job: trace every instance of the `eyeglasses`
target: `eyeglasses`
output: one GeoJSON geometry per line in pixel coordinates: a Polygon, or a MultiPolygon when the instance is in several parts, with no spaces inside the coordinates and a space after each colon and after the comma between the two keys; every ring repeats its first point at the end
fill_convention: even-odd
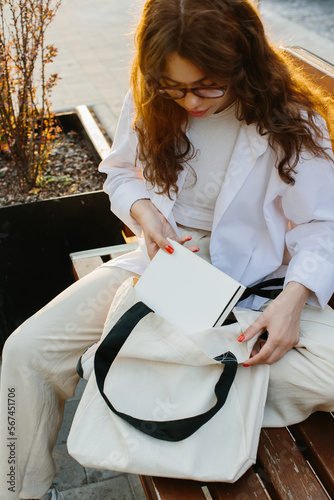
{"type": "Polygon", "coordinates": [[[167,99],[171,99],[175,100],[184,98],[188,92],[192,93],[197,96],[202,98],[213,99],[223,97],[228,87],[217,87],[203,86],[205,87],[187,88],[183,88],[163,87],[158,89],[159,94],[163,97],[167,99]]]}

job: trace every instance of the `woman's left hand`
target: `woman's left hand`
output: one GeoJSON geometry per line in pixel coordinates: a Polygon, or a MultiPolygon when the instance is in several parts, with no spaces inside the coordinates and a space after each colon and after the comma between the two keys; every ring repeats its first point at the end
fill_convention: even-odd
{"type": "Polygon", "coordinates": [[[264,311],[252,325],[248,327],[238,340],[244,342],[249,340],[255,336],[258,332],[267,330],[268,334],[268,338],[259,352],[253,351],[250,358],[245,362],[246,366],[250,366],[258,364],[271,364],[282,358],[284,354],[294,347],[299,341],[300,320],[302,310],[310,291],[298,282],[289,282],[285,288],[280,294],[264,311]]]}

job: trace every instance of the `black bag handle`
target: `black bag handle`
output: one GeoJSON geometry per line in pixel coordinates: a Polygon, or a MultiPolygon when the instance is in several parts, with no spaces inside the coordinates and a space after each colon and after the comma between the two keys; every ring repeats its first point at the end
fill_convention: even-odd
{"type": "Polygon", "coordinates": [[[217,383],[214,390],[217,400],[216,404],[206,412],[198,415],[178,420],[160,421],[142,420],[118,411],[110,402],[104,392],[104,381],[111,366],[121,348],[138,322],[153,311],[142,302],[137,302],[120,318],[100,345],[95,354],[94,366],[97,384],[99,391],[110,409],[117,415],[142,432],[157,439],[175,442],[185,439],[191,435],[207,422],[223,407],[235,377],[238,363],[236,358],[233,353],[228,352],[214,358],[216,360],[224,364],[224,370],[217,383]]]}
{"type": "Polygon", "coordinates": [[[246,289],[239,300],[243,300],[247,298],[252,295],[256,295],[262,297],[270,299],[275,299],[282,291],[285,278],[275,278],[267,280],[262,281],[255,285],[247,288],[246,289]],[[278,288],[266,290],[269,287],[278,287],[278,288]]]}

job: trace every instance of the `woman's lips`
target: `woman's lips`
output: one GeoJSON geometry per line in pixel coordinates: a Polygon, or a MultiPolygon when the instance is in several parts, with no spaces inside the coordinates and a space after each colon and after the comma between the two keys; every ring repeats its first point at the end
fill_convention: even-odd
{"type": "Polygon", "coordinates": [[[208,112],[209,108],[203,111],[195,111],[187,110],[190,115],[195,117],[199,117],[203,116],[208,112]]]}

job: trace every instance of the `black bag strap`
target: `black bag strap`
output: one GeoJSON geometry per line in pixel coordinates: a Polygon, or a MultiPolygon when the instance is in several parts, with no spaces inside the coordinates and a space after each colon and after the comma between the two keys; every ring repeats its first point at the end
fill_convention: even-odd
{"type": "Polygon", "coordinates": [[[104,392],[104,381],[111,366],[121,348],[138,322],[148,314],[154,312],[142,302],[138,302],[127,311],[123,315],[105,338],[95,353],[94,367],[98,389],[110,409],[117,415],[122,418],[137,429],[148,435],[161,440],[174,442],[182,440],[190,436],[213,417],[223,406],[227,398],[230,389],[234,380],[238,363],[236,358],[233,353],[228,352],[223,354],[214,359],[224,364],[224,369],[214,389],[217,400],[214,406],[204,413],[190,417],[177,420],[161,421],[142,420],[118,411],[111,403],[104,392]]]}
{"type": "Polygon", "coordinates": [[[243,300],[254,294],[255,295],[270,299],[274,299],[280,294],[283,289],[284,279],[286,278],[275,278],[263,281],[253,286],[247,288],[239,300],[243,300]],[[274,289],[265,290],[269,287],[277,287],[274,289]]]}

